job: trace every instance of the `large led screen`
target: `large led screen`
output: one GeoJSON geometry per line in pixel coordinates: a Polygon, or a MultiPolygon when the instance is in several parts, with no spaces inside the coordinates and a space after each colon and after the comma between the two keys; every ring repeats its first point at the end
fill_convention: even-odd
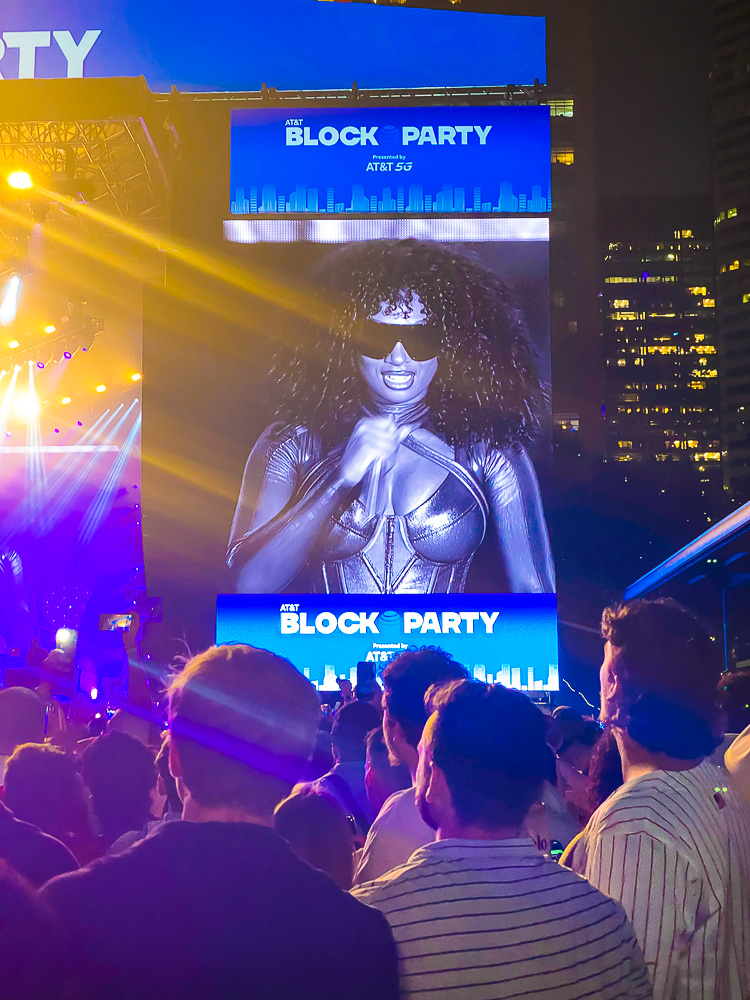
{"type": "Polygon", "coordinates": [[[435,10],[354,3],[327,3],[308,0],[246,0],[240,7],[232,0],[215,0],[194,19],[179,0],[128,0],[127,4],[92,0],[3,0],[0,28],[0,73],[3,79],[143,76],[152,90],[168,91],[174,86],[183,91],[259,91],[263,85],[281,90],[349,90],[355,81],[362,88],[529,86],[546,80],[544,18],[494,15],[455,10],[435,10]]]}
{"type": "Polygon", "coordinates": [[[221,595],[217,601],[217,643],[244,641],[284,653],[320,690],[337,690],[337,680],[343,677],[356,684],[356,662],[369,662],[378,674],[392,658],[407,649],[428,644],[439,645],[464,664],[475,678],[533,692],[557,691],[559,687],[557,656],[556,605],[555,595],[436,595],[415,599],[407,595],[337,595],[285,595],[281,602],[276,596],[221,595]]]}
{"type": "Polygon", "coordinates": [[[227,553],[231,585],[237,596],[220,598],[217,636],[230,641],[268,642],[281,651],[299,646],[298,659],[319,686],[368,655],[377,662],[407,645],[443,644],[475,669],[538,691],[557,687],[554,576],[543,498],[549,486],[549,422],[548,222],[546,218],[230,219],[224,236],[242,244],[243,260],[250,274],[261,264],[282,282],[292,276],[310,291],[289,299],[295,315],[267,358],[252,359],[258,386],[256,435],[249,438],[227,553]],[[393,634],[384,640],[330,626],[346,612],[385,615],[393,634]],[[311,631],[291,626],[300,608],[311,631]],[[491,617],[494,628],[482,632],[482,612],[491,617]],[[535,635],[522,656],[524,629],[535,635]]]}
{"type": "Polygon", "coordinates": [[[291,112],[280,108],[232,111],[231,192],[230,212],[234,215],[301,213],[350,214],[430,214],[547,213],[551,208],[550,173],[550,123],[548,107],[449,107],[350,108],[314,108],[291,112]]]}

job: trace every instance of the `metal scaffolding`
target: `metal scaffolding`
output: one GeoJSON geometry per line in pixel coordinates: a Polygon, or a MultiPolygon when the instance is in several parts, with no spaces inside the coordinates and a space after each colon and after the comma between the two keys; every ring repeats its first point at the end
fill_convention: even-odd
{"type": "MultiPolygon", "coordinates": [[[[144,117],[133,117],[108,120],[42,121],[0,121],[0,171],[21,165],[37,176],[40,183],[51,190],[81,190],[86,192],[88,204],[111,216],[134,222],[149,230],[164,231],[167,225],[169,178],[144,117]]],[[[17,215],[31,216],[37,222],[40,211],[44,214],[45,229],[52,235],[56,230],[90,235],[97,226],[82,214],[68,209],[52,198],[45,203],[19,201],[8,205],[11,217],[0,212],[0,239],[11,248],[18,225],[17,215]]]]}

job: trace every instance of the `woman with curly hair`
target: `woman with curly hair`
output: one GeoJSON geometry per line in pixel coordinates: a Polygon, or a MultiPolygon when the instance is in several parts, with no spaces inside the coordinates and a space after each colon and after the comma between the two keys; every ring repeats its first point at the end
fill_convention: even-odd
{"type": "Polygon", "coordinates": [[[382,240],[354,244],[332,254],[320,283],[334,305],[329,329],[316,328],[286,357],[277,357],[271,374],[282,399],[273,423],[265,430],[249,456],[230,538],[227,563],[236,571],[238,592],[275,593],[291,587],[302,592],[355,593],[462,593],[471,561],[486,535],[492,535],[498,556],[497,590],[513,592],[553,592],[552,561],[537,480],[525,446],[537,433],[545,399],[525,326],[506,286],[473,257],[431,242],[382,240]]]}

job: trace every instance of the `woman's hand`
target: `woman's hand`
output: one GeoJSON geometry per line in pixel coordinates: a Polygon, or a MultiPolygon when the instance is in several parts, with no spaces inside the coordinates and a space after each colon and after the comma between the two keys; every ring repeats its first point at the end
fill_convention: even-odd
{"type": "Polygon", "coordinates": [[[344,483],[353,487],[362,481],[368,472],[377,462],[388,463],[394,458],[399,445],[403,437],[395,421],[389,417],[366,417],[359,421],[354,429],[341,459],[340,476],[344,483]]]}

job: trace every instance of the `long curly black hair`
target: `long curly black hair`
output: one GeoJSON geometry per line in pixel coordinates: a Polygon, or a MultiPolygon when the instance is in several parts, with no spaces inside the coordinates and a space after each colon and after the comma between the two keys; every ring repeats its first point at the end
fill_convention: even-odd
{"type": "Polygon", "coordinates": [[[467,446],[481,441],[498,448],[528,442],[536,435],[547,399],[538,372],[536,352],[529,341],[526,326],[507,286],[472,255],[443,244],[409,239],[368,241],[345,246],[329,255],[316,276],[316,291],[330,298],[332,311],[330,327],[315,326],[297,340],[297,346],[276,356],[272,369],[272,382],[280,400],[275,418],[285,425],[303,425],[330,445],[345,438],[360,415],[364,389],[357,368],[356,322],[378,313],[381,302],[400,303],[404,292],[418,295],[430,322],[443,330],[437,370],[427,397],[434,426],[453,446],[467,446]]]}

